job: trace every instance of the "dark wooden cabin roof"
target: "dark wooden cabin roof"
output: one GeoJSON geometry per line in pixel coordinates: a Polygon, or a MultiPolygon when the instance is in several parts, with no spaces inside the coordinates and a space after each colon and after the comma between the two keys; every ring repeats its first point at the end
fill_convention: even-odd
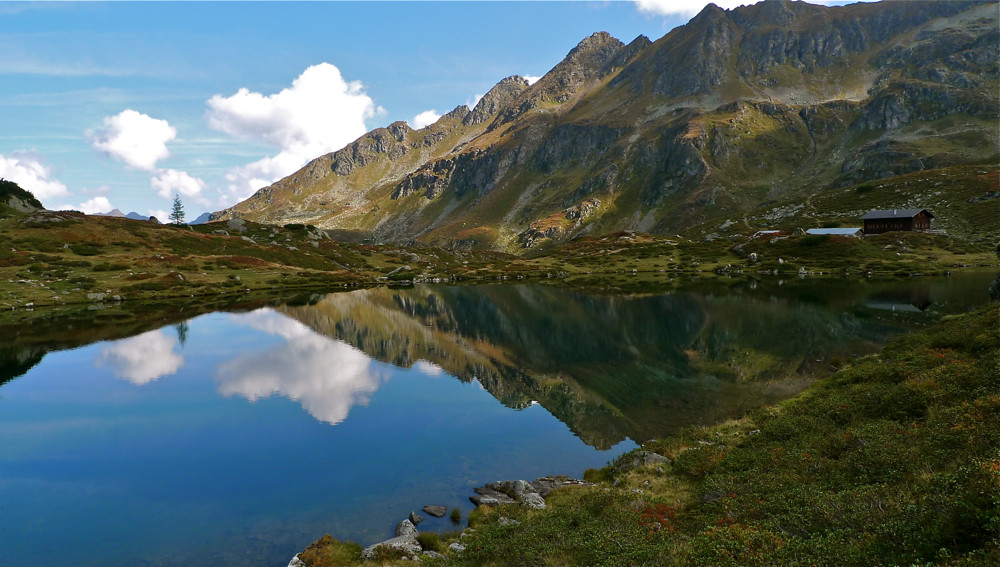
{"type": "Polygon", "coordinates": [[[893,209],[891,210],[871,210],[862,217],[862,220],[889,219],[904,218],[911,218],[916,216],[922,212],[926,212],[932,218],[935,216],[925,209],[893,209]]]}

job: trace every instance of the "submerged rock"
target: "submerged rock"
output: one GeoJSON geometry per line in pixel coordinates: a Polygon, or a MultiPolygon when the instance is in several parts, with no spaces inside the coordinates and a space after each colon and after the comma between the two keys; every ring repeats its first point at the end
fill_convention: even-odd
{"type": "Polygon", "coordinates": [[[428,505],[424,506],[422,510],[426,513],[437,518],[443,517],[447,512],[447,507],[439,505],[428,505]]]}

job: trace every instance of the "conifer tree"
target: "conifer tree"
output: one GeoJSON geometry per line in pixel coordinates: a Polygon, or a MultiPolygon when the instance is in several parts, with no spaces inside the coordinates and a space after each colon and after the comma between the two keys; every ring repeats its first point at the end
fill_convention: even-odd
{"type": "Polygon", "coordinates": [[[172,211],[169,216],[171,223],[179,225],[184,223],[185,215],[183,205],[179,195],[175,194],[173,201],[172,211]]]}

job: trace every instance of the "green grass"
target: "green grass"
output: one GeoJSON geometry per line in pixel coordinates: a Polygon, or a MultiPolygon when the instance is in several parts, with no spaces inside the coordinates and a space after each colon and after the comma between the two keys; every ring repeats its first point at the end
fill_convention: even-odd
{"type": "Polygon", "coordinates": [[[504,507],[488,514],[477,513],[478,522],[463,556],[450,559],[453,565],[992,565],[1000,558],[1000,365],[996,307],[952,319],[925,331],[897,339],[879,355],[860,360],[795,399],[715,427],[695,428],[645,447],[672,460],[667,466],[630,468],[628,454],[590,479],[615,479],[597,490],[577,490],[558,498],[543,512],[504,507]],[[501,515],[519,521],[517,525],[497,521],[501,515]]]}

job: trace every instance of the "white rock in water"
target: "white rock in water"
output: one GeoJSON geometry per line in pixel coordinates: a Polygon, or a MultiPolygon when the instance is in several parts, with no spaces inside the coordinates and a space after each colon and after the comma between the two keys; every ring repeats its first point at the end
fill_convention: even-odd
{"type": "Polygon", "coordinates": [[[298,555],[295,555],[290,562],[287,567],[306,567],[305,563],[300,559],[298,555]]]}

